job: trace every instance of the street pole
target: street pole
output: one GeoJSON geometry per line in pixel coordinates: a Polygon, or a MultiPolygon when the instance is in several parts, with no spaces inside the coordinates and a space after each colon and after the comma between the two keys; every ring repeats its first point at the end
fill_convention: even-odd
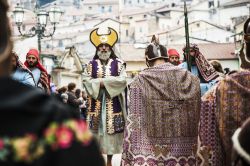
{"type": "Polygon", "coordinates": [[[188,17],[188,13],[186,3],[186,1],[184,1],[184,15],[185,19],[184,17],[185,26],[185,30],[186,44],[185,52],[187,65],[189,71],[191,72],[191,64],[190,51],[190,47],[189,36],[189,32],[188,17]]]}

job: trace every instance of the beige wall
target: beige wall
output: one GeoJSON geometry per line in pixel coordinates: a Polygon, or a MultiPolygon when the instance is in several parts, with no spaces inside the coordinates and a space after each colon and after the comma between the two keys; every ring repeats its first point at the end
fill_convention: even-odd
{"type": "Polygon", "coordinates": [[[223,68],[230,68],[232,70],[239,70],[240,66],[239,68],[239,60],[220,60],[220,62],[223,68]]]}
{"type": "Polygon", "coordinates": [[[75,83],[77,88],[81,88],[81,89],[83,88],[81,75],[79,74],[67,72],[59,72],[55,73],[55,71],[52,75],[54,82],[59,88],[63,86],[66,86],[71,82],[75,83]]]}
{"type": "Polygon", "coordinates": [[[147,67],[145,62],[143,61],[128,61],[126,62],[127,66],[126,67],[126,71],[129,77],[130,77],[132,72],[135,71],[140,71],[146,68],[147,67]]]}

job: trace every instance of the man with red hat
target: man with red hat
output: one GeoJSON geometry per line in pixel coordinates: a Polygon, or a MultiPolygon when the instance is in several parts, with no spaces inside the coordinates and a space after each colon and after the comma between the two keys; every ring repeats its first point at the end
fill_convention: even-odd
{"type": "Polygon", "coordinates": [[[47,71],[46,70],[43,65],[42,65],[40,61],[39,54],[38,50],[34,49],[30,49],[26,56],[25,66],[27,66],[32,73],[34,77],[36,86],[42,89],[47,93],[50,94],[50,83],[47,71]]]}
{"type": "Polygon", "coordinates": [[[178,66],[180,63],[180,56],[176,49],[170,49],[168,50],[169,62],[176,66],[178,66]]]}

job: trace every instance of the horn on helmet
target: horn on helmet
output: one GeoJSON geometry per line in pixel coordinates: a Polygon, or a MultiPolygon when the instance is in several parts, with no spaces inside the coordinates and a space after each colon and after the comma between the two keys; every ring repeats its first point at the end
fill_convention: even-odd
{"type": "Polygon", "coordinates": [[[111,46],[112,48],[115,43],[116,43],[118,39],[118,35],[116,31],[112,28],[108,27],[109,31],[109,33],[107,34],[98,34],[98,30],[99,28],[94,29],[90,34],[90,40],[95,47],[97,47],[101,44],[107,44],[111,46]]]}

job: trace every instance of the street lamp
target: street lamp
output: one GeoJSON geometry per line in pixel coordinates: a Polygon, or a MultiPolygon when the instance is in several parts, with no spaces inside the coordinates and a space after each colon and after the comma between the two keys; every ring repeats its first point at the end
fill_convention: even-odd
{"type": "Polygon", "coordinates": [[[18,3],[13,12],[15,22],[18,27],[18,30],[21,35],[21,36],[28,37],[34,37],[36,34],[38,37],[38,49],[40,53],[41,51],[41,39],[44,37],[51,37],[53,36],[56,29],[56,24],[59,23],[60,18],[63,12],[56,6],[56,5],[51,8],[49,12],[47,12],[43,10],[39,10],[36,15],[37,15],[37,21],[35,26],[31,28],[28,34],[26,34],[22,33],[21,29],[21,25],[23,24],[24,11],[22,7],[21,7],[18,3]],[[45,28],[47,24],[47,19],[48,15],[50,19],[50,23],[53,25],[53,29],[52,33],[47,34],[45,33],[46,29],[45,28]]]}

